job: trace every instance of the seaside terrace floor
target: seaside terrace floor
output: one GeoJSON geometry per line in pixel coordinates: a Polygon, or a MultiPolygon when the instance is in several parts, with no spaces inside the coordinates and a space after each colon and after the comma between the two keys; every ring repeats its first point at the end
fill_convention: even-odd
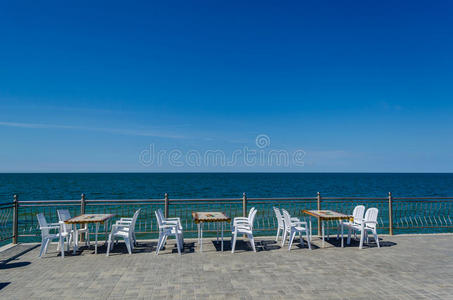
{"type": "MultiPolygon", "coordinates": [[[[204,239],[204,253],[193,252],[193,240],[186,240],[185,254],[178,256],[172,239],[166,248],[159,256],[154,255],[155,241],[141,242],[132,255],[127,255],[124,244],[117,245],[110,257],[105,257],[105,247],[101,247],[97,255],[87,248],[74,255],[68,254],[63,260],[57,253],[55,244],[51,245],[46,257],[38,259],[39,247],[28,244],[21,244],[0,253],[0,299],[221,299],[225,298],[238,299],[391,299],[453,299],[453,234],[439,235],[411,235],[381,236],[382,248],[378,249],[374,244],[359,251],[357,241],[342,249],[335,238],[326,243],[327,248],[319,248],[321,242],[315,237],[313,250],[298,247],[296,243],[290,252],[272,243],[273,237],[257,238],[258,253],[253,253],[246,242],[238,243],[238,251],[232,255],[230,251],[218,252],[213,239],[204,239]]],[[[225,250],[230,249],[229,238],[225,244],[225,250]]]]}

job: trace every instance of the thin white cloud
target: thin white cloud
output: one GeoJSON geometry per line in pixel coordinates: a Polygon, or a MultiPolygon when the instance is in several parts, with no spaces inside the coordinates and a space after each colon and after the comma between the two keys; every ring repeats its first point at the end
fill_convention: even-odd
{"type": "Polygon", "coordinates": [[[78,130],[91,131],[104,132],[114,134],[126,135],[133,136],[158,137],[179,139],[184,138],[183,136],[167,133],[155,130],[136,130],[113,128],[108,128],[90,127],[67,125],[48,124],[32,123],[8,122],[4,122],[0,121],[0,126],[9,127],[23,128],[34,129],[63,129],[78,130]]]}

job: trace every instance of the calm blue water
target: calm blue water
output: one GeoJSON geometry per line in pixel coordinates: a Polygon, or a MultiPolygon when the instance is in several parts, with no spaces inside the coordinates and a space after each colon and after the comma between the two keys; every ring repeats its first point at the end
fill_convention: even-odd
{"type": "Polygon", "coordinates": [[[404,174],[364,173],[189,173],[122,173],[86,174],[75,173],[71,174],[0,174],[0,202],[12,201],[13,194],[18,193],[21,200],[62,199],[79,199],[82,192],[90,199],[163,198],[164,193],[168,192],[171,198],[241,197],[244,191],[249,197],[313,196],[319,191],[324,196],[380,196],[385,197],[390,190],[395,197],[402,196],[453,196],[453,174],[404,174]]]}

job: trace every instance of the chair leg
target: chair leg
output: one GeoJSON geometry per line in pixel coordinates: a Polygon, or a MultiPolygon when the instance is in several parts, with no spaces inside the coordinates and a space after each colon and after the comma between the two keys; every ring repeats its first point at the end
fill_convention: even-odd
{"type": "Polygon", "coordinates": [[[181,248],[180,237],[178,233],[175,234],[176,239],[176,243],[179,256],[180,254],[181,256],[181,248]]]}
{"type": "Polygon", "coordinates": [[[280,234],[280,230],[282,229],[278,228],[277,230],[276,237],[275,241],[278,242],[278,238],[280,234]]]}
{"type": "Polygon", "coordinates": [[[376,242],[378,248],[380,248],[379,238],[378,237],[377,232],[378,231],[374,230],[373,231],[374,238],[376,242]]]}
{"type": "Polygon", "coordinates": [[[339,222],[339,225],[337,227],[337,236],[336,238],[338,241],[339,237],[339,233],[341,229],[341,226],[339,222]]]}
{"type": "Polygon", "coordinates": [[[283,247],[285,243],[287,235],[287,231],[285,227],[283,230],[282,244],[280,245],[283,247]]]}
{"type": "Polygon", "coordinates": [[[61,253],[62,258],[64,258],[64,238],[60,235],[59,241],[61,253]]]}
{"type": "Polygon", "coordinates": [[[50,241],[47,239],[42,239],[41,247],[39,255],[40,259],[44,253],[45,255],[45,251],[47,248],[47,243],[50,241]]]}
{"type": "Polygon", "coordinates": [[[160,250],[162,246],[163,237],[163,233],[160,233],[159,235],[159,239],[156,251],[157,256],[158,255],[160,250]]]}
{"type": "Polygon", "coordinates": [[[302,237],[302,231],[299,232],[300,243],[303,247],[304,245],[304,241],[302,237]]]}
{"type": "Polygon", "coordinates": [[[90,237],[88,229],[88,225],[87,224],[85,228],[87,229],[86,232],[86,240],[85,242],[87,247],[91,246],[90,245],[90,237]]]}
{"type": "Polygon", "coordinates": [[[129,255],[133,254],[132,253],[131,248],[131,240],[127,237],[124,238],[124,239],[129,255]]]}
{"type": "Polygon", "coordinates": [[[111,249],[112,243],[112,233],[109,234],[109,235],[107,247],[107,251],[106,256],[110,256],[109,255],[111,249]]]}
{"type": "Polygon", "coordinates": [[[364,237],[365,233],[364,231],[366,230],[361,230],[360,236],[360,240],[359,249],[362,249],[363,247],[364,237]]]}
{"type": "Polygon", "coordinates": [[[256,252],[255,243],[253,235],[251,235],[250,233],[249,238],[253,251],[256,252]]]}
{"type": "Polygon", "coordinates": [[[292,249],[291,248],[294,238],[296,234],[295,230],[294,232],[293,230],[290,235],[290,239],[289,244],[288,251],[292,249]]]}
{"type": "Polygon", "coordinates": [[[232,253],[234,253],[235,249],[237,234],[235,233],[233,233],[232,238],[232,253]]]}
{"type": "Polygon", "coordinates": [[[312,247],[311,249],[311,243],[309,237],[309,233],[307,229],[306,234],[308,247],[311,251],[312,247]]]}
{"type": "Polygon", "coordinates": [[[347,245],[350,245],[351,237],[351,228],[348,227],[348,232],[347,245]]]}

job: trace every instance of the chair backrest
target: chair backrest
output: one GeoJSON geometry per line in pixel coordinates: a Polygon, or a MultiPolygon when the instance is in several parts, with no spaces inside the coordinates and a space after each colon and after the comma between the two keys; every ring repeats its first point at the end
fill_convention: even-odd
{"type": "Polygon", "coordinates": [[[159,209],[155,211],[155,213],[159,229],[163,226],[163,219],[160,212],[158,211],[161,209],[159,209]]]}
{"type": "Polygon", "coordinates": [[[45,217],[43,213],[38,213],[37,216],[38,221],[43,238],[44,237],[49,235],[49,229],[45,227],[48,227],[48,224],[45,217]]]}
{"type": "Polygon", "coordinates": [[[253,207],[249,210],[248,219],[249,224],[252,224],[253,223],[252,216],[254,216],[254,211],[255,213],[256,209],[257,208],[253,207]]]}
{"type": "MultiPolygon", "coordinates": [[[[366,211],[365,215],[364,220],[367,221],[377,222],[378,214],[379,210],[376,208],[370,208],[366,211]]],[[[377,225],[376,223],[369,223],[365,225],[367,226],[365,227],[373,228],[375,229],[377,225]]]]}
{"type": "Polygon", "coordinates": [[[163,212],[161,208],[158,208],[156,212],[158,213],[162,221],[162,223],[165,219],[163,212]]]}
{"type": "Polygon", "coordinates": [[[141,208],[137,209],[133,216],[132,221],[130,225],[129,235],[131,235],[133,230],[135,230],[135,228],[136,222],[141,211],[141,208]]]}
{"type": "Polygon", "coordinates": [[[69,210],[65,209],[61,209],[57,210],[57,212],[59,220],[60,221],[65,221],[71,218],[71,216],[69,210]]]}
{"type": "Polygon", "coordinates": [[[59,209],[61,210],[57,210],[58,217],[61,224],[62,232],[66,232],[65,233],[69,232],[73,229],[71,224],[67,224],[63,222],[71,218],[71,216],[69,210],[65,209],[59,209]]]}
{"type": "Polygon", "coordinates": [[[365,211],[365,206],[363,205],[357,205],[354,209],[352,214],[353,216],[353,222],[356,223],[361,223],[363,219],[365,211]]]}
{"type": "Polygon", "coordinates": [[[283,216],[284,224],[286,228],[290,228],[291,226],[291,217],[287,210],[283,209],[282,208],[283,216]]]}
{"type": "Polygon", "coordinates": [[[253,225],[254,221],[257,211],[257,209],[255,209],[252,211],[251,212],[248,218],[249,224],[251,229],[253,229],[253,225]]]}
{"type": "Polygon", "coordinates": [[[275,207],[273,207],[274,211],[275,214],[277,219],[278,225],[279,228],[284,226],[283,219],[282,215],[279,208],[275,207]]]}

